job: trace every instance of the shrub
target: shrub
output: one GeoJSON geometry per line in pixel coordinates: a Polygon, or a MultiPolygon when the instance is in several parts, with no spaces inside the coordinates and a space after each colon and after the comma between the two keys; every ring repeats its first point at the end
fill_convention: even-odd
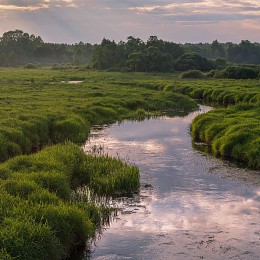
{"type": "Polygon", "coordinates": [[[29,63],[28,64],[24,66],[24,68],[29,69],[37,69],[37,66],[35,64],[29,63]]]}
{"type": "Polygon", "coordinates": [[[209,71],[213,69],[215,69],[216,66],[214,62],[210,60],[205,57],[200,56],[199,54],[193,53],[185,53],[177,59],[174,65],[174,69],[178,71],[196,70],[205,71],[209,71]]]}
{"type": "Polygon", "coordinates": [[[259,71],[256,69],[246,67],[234,66],[229,66],[225,69],[225,73],[227,78],[240,79],[255,79],[258,77],[259,71]]]}
{"type": "Polygon", "coordinates": [[[181,78],[188,78],[201,79],[205,78],[205,76],[201,71],[197,70],[190,70],[181,74],[181,78]]]}

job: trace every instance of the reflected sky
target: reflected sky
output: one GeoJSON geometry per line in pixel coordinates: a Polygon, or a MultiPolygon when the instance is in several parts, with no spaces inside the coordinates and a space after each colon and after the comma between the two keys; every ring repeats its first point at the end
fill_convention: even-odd
{"type": "MultiPolygon", "coordinates": [[[[165,117],[137,122],[127,121],[119,125],[115,124],[100,131],[93,130],[92,136],[84,149],[88,150],[94,145],[100,145],[105,153],[120,157],[131,163],[136,164],[141,170],[141,181],[142,187],[139,195],[131,199],[126,199],[118,202],[122,210],[112,222],[110,228],[104,232],[97,244],[90,259],[197,259],[257,259],[260,254],[260,188],[242,180],[236,176],[249,175],[246,171],[229,165],[222,161],[192,149],[189,131],[189,126],[197,111],[184,118],[180,117],[170,118],[165,117]]],[[[249,173],[260,184],[260,175],[249,173]]],[[[202,107],[201,113],[209,108],[202,107]]]]}

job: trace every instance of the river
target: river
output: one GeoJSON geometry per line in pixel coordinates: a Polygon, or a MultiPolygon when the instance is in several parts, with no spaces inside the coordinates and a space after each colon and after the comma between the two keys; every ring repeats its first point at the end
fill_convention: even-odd
{"type": "Polygon", "coordinates": [[[140,193],[132,198],[123,198],[117,202],[121,209],[116,216],[91,246],[92,253],[82,259],[111,260],[131,259],[136,260],[208,259],[260,259],[260,173],[256,172],[240,169],[229,163],[213,157],[193,148],[189,128],[193,118],[199,113],[207,112],[210,108],[206,106],[201,106],[199,111],[191,113],[184,117],[163,117],[140,121],[127,121],[98,129],[93,129],[90,137],[85,146],[86,151],[95,145],[101,146],[104,153],[119,157],[139,167],[141,171],[141,186],[140,193]]]}

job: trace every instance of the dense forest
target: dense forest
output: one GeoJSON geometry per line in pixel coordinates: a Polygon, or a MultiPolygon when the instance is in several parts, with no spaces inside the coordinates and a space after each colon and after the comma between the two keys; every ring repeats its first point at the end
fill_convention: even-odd
{"type": "Polygon", "coordinates": [[[104,38],[100,44],[93,44],[80,42],[72,45],[68,44],[48,43],[44,42],[40,36],[30,35],[20,30],[5,32],[0,39],[0,66],[15,66],[33,64],[53,65],[54,64],[70,64],[81,65],[85,64],[94,69],[105,70],[135,71],[152,72],[162,72],[196,70],[204,71],[210,71],[216,69],[223,69],[232,64],[247,64],[247,68],[257,68],[260,63],[260,44],[245,40],[238,44],[232,43],[221,43],[216,40],[211,43],[185,44],[179,44],[162,40],[155,36],[150,36],[146,43],[139,38],[129,36],[126,41],[115,42],[104,38]]]}

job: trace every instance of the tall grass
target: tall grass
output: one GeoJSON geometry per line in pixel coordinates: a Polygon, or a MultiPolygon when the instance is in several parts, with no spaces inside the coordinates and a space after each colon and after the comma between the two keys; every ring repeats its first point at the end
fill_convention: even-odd
{"type": "Polygon", "coordinates": [[[0,103],[1,107],[0,116],[0,161],[4,161],[14,156],[39,151],[46,145],[59,143],[67,140],[82,144],[86,139],[89,133],[91,125],[109,123],[126,119],[137,119],[143,115],[148,116],[168,110],[173,111],[189,111],[197,108],[196,103],[188,98],[177,94],[167,93],[158,89],[159,84],[155,82],[151,84],[145,83],[147,78],[142,74],[107,73],[103,72],[81,71],[75,69],[61,70],[52,70],[45,68],[34,70],[28,70],[21,68],[0,68],[0,103]],[[84,82],[78,84],[68,84],[71,79],[79,79],[84,82]],[[143,111],[141,116],[140,111],[143,111]]]}
{"type": "Polygon", "coordinates": [[[192,124],[192,135],[195,141],[201,141],[206,143],[212,147],[212,151],[215,156],[219,156],[225,158],[230,158],[238,162],[242,166],[254,169],[260,169],[260,135],[259,137],[260,129],[260,108],[259,104],[242,104],[240,105],[232,106],[225,109],[218,109],[196,117],[192,124]]]}
{"type": "Polygon", "coordinates": [[[84,244],[86,240],[95,234],[95,228],[102,223],[102,218],[107,216],[110,211],[105,205],[98,205],[77,195],[77,186],[82,185],[87,185],[93,194],[109,196],[123,195],[138,191],[139,187],[139,170],[133,166],[129,166],[121,161],[107,156],[86,155],[79,147],[71,143],[67,143],[46,148],[39,152],[32,155],[24,155],[13,158],[0,165],[0,172],[9,172],[0,181],[0,246],[3,259],[50,259],[62,259],[68,256],[73,248],[84,244]]]}

